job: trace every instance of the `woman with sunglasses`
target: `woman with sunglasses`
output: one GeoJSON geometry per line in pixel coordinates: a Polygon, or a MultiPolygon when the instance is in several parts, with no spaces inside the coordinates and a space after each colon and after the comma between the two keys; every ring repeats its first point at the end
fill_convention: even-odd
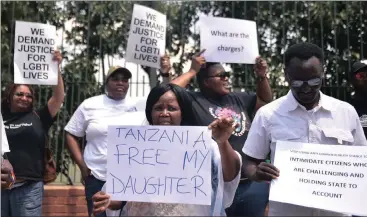
{"type": "MultiPolygon", "coordinates": [[[[193,109],[193,115],[190,121],[192,126],[206,126],[218,117],[231,117],[238,124],[236,128],[229,139],[229,141],[233,148],[242,155],[242,149],[247,137],[251,122],[257,110],[264,105],[272,100],[272,93],[269,82],[267,78],[268,66],[264,58],[259,57],[255,59],[254,69],[254,73],[256,77],[256,94],[248,91],[244,92],[237,91],[233,92],[230,80],[230,73],[226,72],[222,64],[213,62],[207,62],[201,54],[206,51],[204,50],[193,56],[190,70],[186,73],[184,73],[170,82],[182,87],[181,92],[188,98],[193,109]],[[200,90],[200,92],[188,91],[185,88],[195,76],[200,90]]],[[[242,169],[242,177],[233,202],[232,206],[226,210],[227,216],[263,216],[268,202],[269,188],[269,184],[253,182],[246,177],[242,169]]]]}
{"type": "MultiPolygon", "coordinates": [[[[238,185],[240,177],[241,159],[240,155],[231,146],[228,140],[232,132],[235,127],[233,118],[219,118],[215,120],[209,125],[209,129],[212,129],[212,135],[215,140],[211,143],[212,165],[211,170],[212,196],[211,205],[176,204],[162,203],[134,202],[127,202],[123,209],[122,215],[127,216],[225,216],[224,209],[232,203],[236,189],[238,185]]],[[[145,114],[150,125],[156,125],[187,126],[191,117],[191,107],[180,91],[178,86],[173,84],[169,84],[156,87],[152,89],[147,99],[145,114]]],[[[121,209],[121,202],[114,201],[110,201],[109,196],[103,192],[99,192],[93,196],[93,213],[97,214],[106,210],[107,207],[113,210],[121,209]]],[[[113,214],[108,212],[108,216],[118,215],[118,211],[113,214]]]]}
{"type": "MultiPolygon", "coordinates": [[[[64,83],[59,69],[58,78],[58,84],[53,87],[53,94],[44,107],[36,109],[35,93],[30,85],[20,84],[9,84],[5,90],[1,104],[3,120],[5,126],[6,134],[11,152],[5,154],[5,158],[9,161],[13,168],[16,180],[14,184],[1,192],[1,216],[42,216],[42,205],[44,189],[43,177],[44,173],[44,152],[46,141],[46,136],[55,119],[56,116],[64,100],[64,83]]],[[[54,56],[54,60],[60,65],[62,58],[60,51],[55,51],[54,56]]]]}

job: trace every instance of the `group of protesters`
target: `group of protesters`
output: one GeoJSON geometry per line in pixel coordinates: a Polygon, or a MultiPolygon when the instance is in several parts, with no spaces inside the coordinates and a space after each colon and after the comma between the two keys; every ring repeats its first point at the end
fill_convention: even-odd
{"type": "MultiPolygon", "coordinates": [[[[89,216],[182,216],[263,216],[267,215],[322,216],[328,215],[341,216],[346,214],[282,203],[269,201],[270,181],[281,176],[280,170],[273,165],[276,141],[294,141],[319,144],[334,144],[367,146],[367,61],[355,62],[350,70],[350,82],[355,92],[352,102],[344,102],[324,94],[320,91],[324,77],[324,58],[322,49],[313,43],[297,43],[288,48],[284,54],[284,76],[289,85],[289,92],[284,96],[274,100],[267,73],[269,68],[266,61],[260,57],[255,60],[254,71],[256,78],[256,93],[244,92],[231,92],[230,73],[219,63],[207,62],[202,54],[204,50],[193,56],[190,70],[176,78],[172,79],[170,58],[166,55],[161,58],[160,74],[163,78],[163,82],[151,90],[147,98],[131,98],[126,96],[132,74],[128,69],[120,66],[111,67],[106,75],[105,93],[84,100],[78,107],[65,127],[67,146],[82,175],[89,216]],[[112,201],[106,192],[107,164],[107,133],[109,125],[162,125],[185,126],[208,126],[212,131],[212,142],[210,147],[212,154],[212,202],[210,206],[187,204],[153,203],[129,201],[112,201]],[[201,90],[198,92],[189,91],[185,88],[195,77],[201,90]],[[86,138],[86,147],[82,153],[79,142],[82,137],[86,138]]],[[[44,169],[44,149],[49,129],[55,120],[64,100],[64,86],[62,77],[59,71],[58,83],[53,89],[53,96],[40,108],[35,108],[35,93],[30,85],[12,84],[6,87],[1,103],[2,123],[1,216],[41,216],[44,187],[43,177],[44,169]]],[[[60,64],[62,60],[61,54],[55,50],[54,59],[60,64]]]]}

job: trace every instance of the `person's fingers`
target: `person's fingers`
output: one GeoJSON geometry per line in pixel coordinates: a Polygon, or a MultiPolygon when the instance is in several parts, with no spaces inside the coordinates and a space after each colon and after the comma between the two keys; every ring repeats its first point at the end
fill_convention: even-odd
{"type": "Polygon", "coordinates": [[[109,199],[109,195],[108,195],[104,192],[102,191],[100,191],[98,192],[92,196],[92,197],[93,202],[95,200],[99,200],[97,201],[105,199],[109,199]]]}
{"type": "Polygon", "coordinates": [[[262,181],[269,181],[269,182],[273,180],[274,178],[273,176],[262,171],[258,171],[256,175],[257,175],[258,179],[262,181]]]}
{"type": "Polygon", "coordinates": [[[204,57],[200,57],[199,56],[198,61],[201,65],[206,63],[206,61],[204,57]]]}
{"type": "Polygon", "coordinates": [[[220,121],[220,117],[219,119],[215,119],[211,124],[209,124],[208,128],[211,129],[216,128],[218,125],[220,121]]]}
{"type": "Polygon", "coordinates": [[[206,49],[204,49],[199,52],[195,54],[194,53],[194,57],[198,57],[206,51],[206,49]]]}
{"type": "Polygon", "coordinates": [[[280,172],[279,169],[272,164],[265,162],[260,163],[263,165],[267,165],[265,166],[272,168],[273,170],[278,172],[279,173],[280,172]]]}
{"type": "Polygon", "coordinates": [[[229,125],[233,125],[234,121],[235,120],[231,117],[228,117],[226,118],[224,123],[228,124],[229,125]]]}
{"type": "Polygon", "coordinates": [[[60,51],[56,50],[57,51],[54,51],[53,59],[54,61],[58,61],[60,63],[62,59],[60,51]]]}
{"type": "Polygon", "coordinates": [[[279,173],[275,167],[269,164],[261,164],[260,166],[259,164],[259,169],[263,172],[264,172],[274,177],[279,177],[279,173]]]}
{"type": "Polygon", "coordinates": [[[168,57],[170,56],[164,56],[160,59],[164,62],[168,62],[170,58],[168,57]]]}
{"type": "Polygon", "coordinates": [[[106,206],[106,204],[108,204],[109,199],[105,199],[103,200],[97,201],[93,201],[93,207],[97,209],[98,208],[100,208],[106,206]]]}
{"type": "Polygon", "coordinates": [[[225,117],[224,119],[224,117],[220,120],[222,121],[218,124],[220,128],[225,128],[232,127],[234,122],[233,118],[231,117],[225,117]]]}
{"type": "Polygon", "coordinates": [[[100,213],[104,212],[106,209],[105,207],[101,207],[99,208],[93,209],[93,213],[95,217],[96,216],[100,213]]]}

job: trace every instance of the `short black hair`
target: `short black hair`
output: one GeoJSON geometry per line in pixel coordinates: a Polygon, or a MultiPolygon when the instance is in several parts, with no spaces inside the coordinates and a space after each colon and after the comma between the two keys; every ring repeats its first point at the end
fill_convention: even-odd
{"type": "Polygon", "coordinates": [[[182,88],[177,85],[169,83],[170,84],[161,84],[151,89],[151,90],[147,98],[145,111],[146,117],[150,125],[153,125],[152,118],[152,114],[153,106],[159,101],[160,97],[166,93],[166,92],[171,91],[175,94],[176,97],[181,110],[181,116],[182,118],[181,125],[188,125],[188,124],[193,117],[192,114],[191,110],[192,108],[190,103],[186,96],[187,93],[185,93],[186,90],[182,88]]]}
{"type": "Polygon", "coordinates": [[[200,88],[201,87],[202,87],[204,79],[208,77],[210,68],[215,65],[221,64],[218,62],[206,62],[206,64],[202,66],[200,70],[199,71],[196,76],[197,82],[200,88]]]}
{"type": "Polygon", "coordinates": [[[287,67],[292,59],[296,57],[300,59],[301,60],[307,60],[311,58],[311,57],[315,57],[319,59],[322,65],[324,61],[324,57],[323,52],[321,48],[315,44],[304,42],[302,43],[298,43],[293,45],[288,48],[284,54],[285,58],[285,66],[287,67]]]}

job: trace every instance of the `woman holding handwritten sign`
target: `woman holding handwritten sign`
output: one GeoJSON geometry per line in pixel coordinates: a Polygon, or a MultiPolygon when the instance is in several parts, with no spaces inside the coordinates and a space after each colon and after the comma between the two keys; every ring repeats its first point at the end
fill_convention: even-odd
{"type": "MultiPolygon", "coordinates": [[[[212,131],[212,135],[215,140],[211,143],[212,161],[212,202],[211,206],[187,204],[173,204],[155,203],[133,202],[127,202],[127,204],[123,209],[123,215],[132,216],[175,216],[179,215],[194,216],[212,216],[225,215],[224,209],[230,206],[233,200],[236,189],[238,186],[240,177],[241,159],[240,155],[229,144],[228,140],[235,126],[232,118],[219,118],[214,121],[208,126],[212,131]]],[[[187,125],[187,121],[191,116],[190,114],[191,108],[188,108],[189,103],[186,102],[184,97],[177,90],[177,86],[173,84],[161,86],[153,88],[148,96],[146,108],[146,118],[151,125],[187,125]]],[[[101,191],[92,196],[94,204],[93,211],[95,215],[108,209],[117,210],[121,209],[121,202],[115,201],[110,201],[110,196],[101,191]]]]}
{"type": "MultiPolygon", "coordinates": [[[[53,86],[53,93],[47,103],[40,108],[36,108],[36,93],[30,85],[22,84],[11,84],[5,89],[1,103],[1,111],[5,128],[6,134],[11,152],[6,153],[4,157],[7,161],[7,168],[14,171],[15,176],[8,174],[12,181],[6,189],[2,189],[1,196],[1,216],[42,216],[42,205],[44,190],[44,181],[50,182],[57,177],[53,176],[49,180],[47,177],[49,170],[46,169],[47,162],[45,158],[48,132],[50,128],[53,124],[64,100],[64,84],[59,68],[57,85],[53,86]]],[[[62,56],[59,51],[55,51],[53,55],[53,60],[57,62],[60,67],[62,60],[62,56]]]]}

